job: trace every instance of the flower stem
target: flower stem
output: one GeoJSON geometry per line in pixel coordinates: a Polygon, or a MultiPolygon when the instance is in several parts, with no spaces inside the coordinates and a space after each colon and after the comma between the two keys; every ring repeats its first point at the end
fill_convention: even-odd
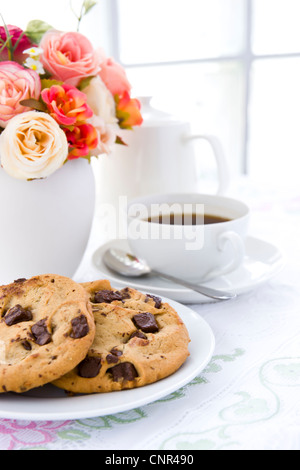
{"type": "Polygon", "coordinates": [[[25,34],[24,30],[20,35],[18,39],[13,47],[13,52],[15,52],[15,51],[19,45],[20,42],[25,35],[25,34]]]}
{"type": "Polygon", "coordinates": [[[80,24],[83,18],[84,14],[84,1],[81,7],[80,15],[78,19],[77,32],[79,32],[80,26],[80,24]]]}
{"type": "Polygon", "coordinates": [[[3,44],[0,49],[0,53],[2,53],[5,48],[6,48],[8,44],[8,40],[7,40],[4,42],[1,41],[2,44],[3,42],[3,44]]]}
{"type": "Polygon", "coordinates": [[[6,47],[8,52],[8,57],[9,61],[13,61],[14,59],[14,49],[12,43],[12,37],[10,34],[6,24],[2,15],[1,13],[0,16],[2,20],[6,34],[6,41],[3,47],[2,49],[1,47],[1,53],[5,46],[6,47]]]}
{"type": "Polygon", "coordinates": [[[71,10],[75,16],[77,20],[77,32],[78,32],[80,28],[80,24],[84,16],[84,0],[81,7],[81,10],[79,16],[78,15],[75,11],[72,4],[72,0],[70,0],[70,6],[71,10]]]}
{"type": "Polygon", "coordinates": [[[97,0],[83,0],[79,16],[75,11],[72,5],[72,0],[70,0],[70,6],[72,11],[77,19],[78,22],[77,27],[77,32],[79,32],[80,26],[82,20],[98,2],[97,0]]]}

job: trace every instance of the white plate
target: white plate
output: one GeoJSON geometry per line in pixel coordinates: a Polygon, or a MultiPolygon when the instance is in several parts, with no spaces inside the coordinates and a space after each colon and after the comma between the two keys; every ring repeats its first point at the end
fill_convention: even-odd
{"type": "MultiPolygon", "coordinates": [[[[277,247],[265,241],[252,237],[247,237],[246,242],[246,255],[243,264],[235,271],[206,283],[204,285],[237,294],[239,295],[250,291],[267,281],[279,272],[284,265],[283,256],[277,247]]],[[[212,302],[214,301],[200,294],[185,288],[176,285],[166,280],[152,275],[139,278],[126,278],[111,272],[104,264],[102,258],[104,252],[109,248],[114,247],[130,252],[128,244],[126,240],[113,240],[100,247],[94,254],[93,259],[93,263],[100,272],[98,277],[109,279],[117,288],[130,285],[130,287],[145,291],[151,290],[152,293],[161,296],[165,296],[182,303],[190,304],[212,302]]]]}
{"type": "Polygon", "coordinates": [[[10,393],[0,395],[0,418],[37,421],[46,420],[71,420],[105,416],[138,408],[167,396],[190,382],[204,369],[211,359],[215,346],[215,338],[210,326],[195,312],[187,307],[165,298],[163,300],[174,307],[184,322],[189,332],[191,340],[190,347],[190,356],[182,367],[173,375],[156,383],[140,388],[124,391],[93,395],[86,395],[71,397],[67,396],[65,392],[51,385],[32,390],[22,395],[10,393]]]}

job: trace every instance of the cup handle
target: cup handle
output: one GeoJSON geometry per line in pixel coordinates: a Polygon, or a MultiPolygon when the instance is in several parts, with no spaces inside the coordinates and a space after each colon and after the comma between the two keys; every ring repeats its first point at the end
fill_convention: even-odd
{"type": "Polygon", "coordinates": [[[217,192],[218,195],[224,195],[229,187],[229,170],[226,158],[224,153],[223,148],[218,138],[214,136],[210,135],[204,135],[197,134],[193,135],[188,135],[184,138],[186,142],[200,139],[205,140],[209,143],[213,151],[216,160],[218,171],[218,176],[219,184],[217,192]]]}
{"type": "Polygon", "coordinates": [[[217,247],[219,251],[223,252],[226,248],[227,243],[231,243],[233,247],[234,251],[234,256],[232,260],[224,267],[215,269],[209,272],[205,278],[205,281],[207,281],[220,276],[225,275],[233,271],[239,267],[243,261],[245,254],[245,245],[242,237],[235,232],[231,231],[221,233],[218,237],[217,242],[217,247]]]}

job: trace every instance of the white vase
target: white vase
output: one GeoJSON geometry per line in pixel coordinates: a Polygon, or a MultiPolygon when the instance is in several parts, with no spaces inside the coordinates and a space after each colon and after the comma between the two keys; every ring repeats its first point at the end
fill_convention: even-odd
{"type": "Polygon", "coordinates": [[[93,171],[91,166],[84,158],[68,162],[51,176],[43,180],[27,181],[21,181],[8,176],[0,167],[0,212],[1,216],[0,243],[0,281],[1,285],[10,283],[20,278],[28,278],[36,275],[49,273],[73,277],[83,257],[88,242],[93,220],[95,204],[95,184],[93,171]]]}

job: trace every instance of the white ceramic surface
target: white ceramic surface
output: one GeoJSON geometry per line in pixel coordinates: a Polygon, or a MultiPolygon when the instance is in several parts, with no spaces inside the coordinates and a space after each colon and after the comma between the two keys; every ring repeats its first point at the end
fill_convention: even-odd
{"type": "Polygon", "coordinates": [[[142,105],[143,124],[133,130],[122,130],[118,133],[128,146],[116,145],[110,156],[103,156],[96,163],[95,168],[100,202],[118,207],[120,196],[126,196],[129,200],[143,195],[152,194],[163,191],[167,193],[174,192],[188,192],[199,191],[199,179],[197,171],[198,162],[201,169],[201,154],[195,151],[194,141],[205,140],[211,147],[216,161],[218,185],[218,193],[224,193],[229,186],[229,170],[222,146],[217,137],[210,135],[192,135],[190,123],[176,118],[168,114],[150,107],[151,98],[140,98],[142,105]]]}
{"type": "Polygon", "coordinates": [[[190,335],[191,341],[189,349],[190,355],[185,364],[173,375],[156,383],[137,389],[113,393],[69,397],[61,390],[51,385],[32,390],[22,395],[10,393],[0,395],[0,418],[35,421],[46,420],[70,420],[104,416],[137,408],[160,399],[177,390],[193,380],[206,366],[210,360],[215,348],[215,337],[209,325],[201,316],[189,308],[164,297],[163,301],[171,304],[176,310],[186,325],[190,335]]]}
{"type": "Polygon", "coordinates": [[[245,251],[244,240],[247,233],[250,216],[249,206],[238,200],[222,196],[192,193],[186,194],[158,194],[135,199],[128,205],[128,242],[133,254],[147,263],[153,270],[195,283],[203,282],[234,271],[243,262],[245,251]],[[184,225],[177,225],[149,223],[147,218],[159,215],[161,212],[170,216],[170,213],[181,214],[207,214],[224,217],[229,221],[214,224],[184,225]]]}
{"type": "Polygon", "coordinates": [[[88,242],[94,214],[95,196],[95,183],[92,168],[85,159],[67,162],[63,167],[46,179],[31,181],[20,181],[9,176],[0,168],[0,207],[2,224],[0,236],[0,284],[6,284],[20,278],[28,278],[38,274],[51,273],[64,275],[72,277],[81,261],[88,242]]]}
{"type": "MultiPolygon", "coordinates": [[[[205,283],[205,285],[218,289],[236,293],[240,295],[253,290],[273,277],[284,267],[284,257],[277,247],[267,242],[254,237],[247,236],[245,243],[246,254],[242,265],[233,272],[212,281],[205,283]]],[[[99,271],[99,279],[103,278],[108,279],[112,282],[113,286],[122,288],[129,285],[134,288],[144,291],[150,291],[159,296],[166,296],[176,301],[188,304],[197,304],[210,302],[214,301],[195,292],[173,284],[161,278],[153,276],[149,276],[141,278],[125,278],[109,271],[102,261],[102,255],[108,248],[115,247],[130,252],[129,246],[127,240],[114,240],[103,245],[94,253],[93,260],[93,264],[99,271]]]]}

